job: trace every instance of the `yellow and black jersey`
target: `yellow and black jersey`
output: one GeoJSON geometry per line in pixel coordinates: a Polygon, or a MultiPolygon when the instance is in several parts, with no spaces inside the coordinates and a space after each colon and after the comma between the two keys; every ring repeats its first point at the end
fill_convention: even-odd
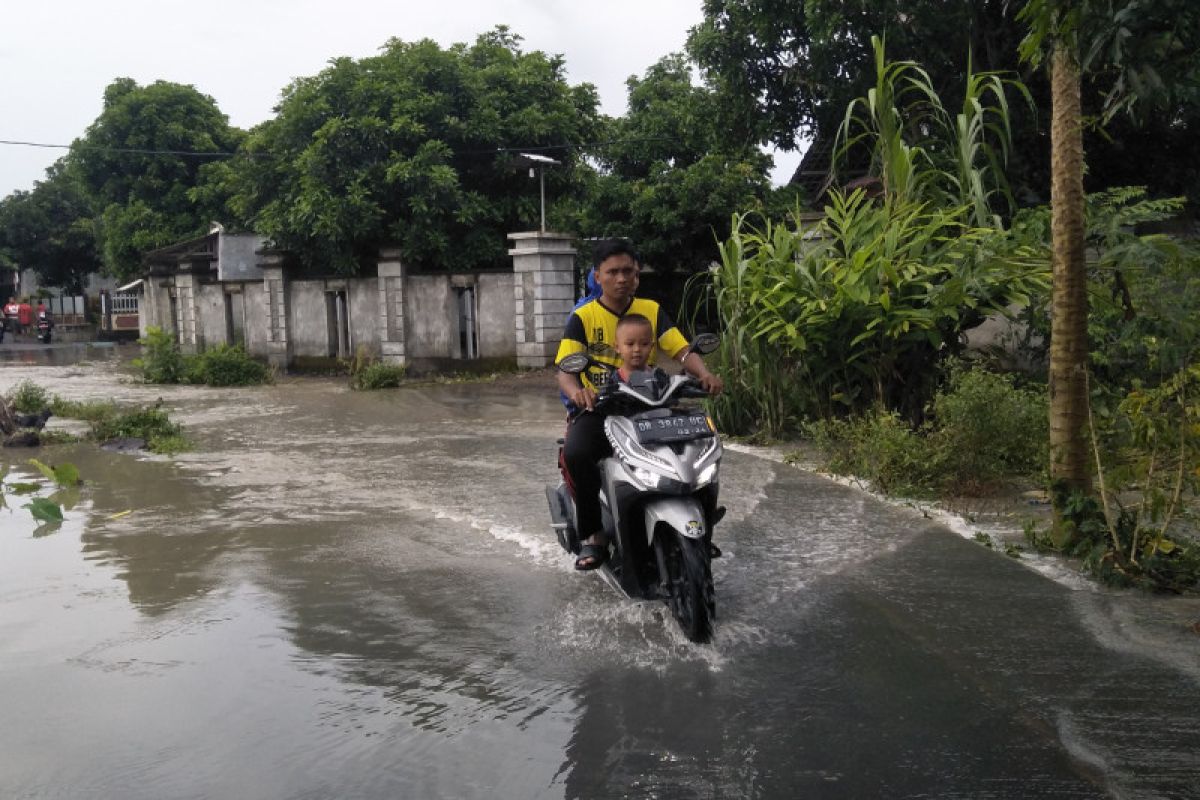
{"type": "MultiPolygon", "coordinates": [[[[653,365],[660,350],[671,357],[688,346],[687,340],[655,301],[635,297],[624,311],[618,313],[603,305],[599,299],[593,299],[573,311],[569,318],[554,363],[573,353],[586,352],[597,361],[616,367],[621,366],[621,360],[614,350],[617,323],[622,316],[637,314],[644,316],[650,321],[656,346],[650,353],[649,364],[653,365]]],[[[586,373],[580,376],[586,385],[596,389],[595,383],[586,373]]]]}

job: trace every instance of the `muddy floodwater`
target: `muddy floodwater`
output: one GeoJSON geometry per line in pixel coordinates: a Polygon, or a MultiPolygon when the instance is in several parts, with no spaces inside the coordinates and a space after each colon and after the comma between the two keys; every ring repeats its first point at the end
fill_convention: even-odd
{"type": "MultiPolygon", "coordinates": [[[[14,494],[0,516],[0,798],[793,798],[942,797],[985,798],[1200,797],[1200,638],[1188,626],[1200,616],[1196,601],[1108,592],[1007,559],[928,519],[746,448],[728,451],[722,473],[724,557],[714,563],[718,616],[713,645],[687,643],[660,606],[622,601],[595,576],[576,574],[550,530],[542,487],[553,480],[562,413],[548,375],[355,393],[335,378],[283,378],[271,386],[239,389],[145,386],[129,378],[127,348],[0,351],[0,392],[27,378],[64,397],[164,405],[196,444],[193,451],[170,458],[105,452],[88,443],[45,448],[39,459],[76,464],[86,481],[58,528],[39,527],[14,494]]],[[[0,450],[10,481],[32,481],[31,451],[0,450]]]]}

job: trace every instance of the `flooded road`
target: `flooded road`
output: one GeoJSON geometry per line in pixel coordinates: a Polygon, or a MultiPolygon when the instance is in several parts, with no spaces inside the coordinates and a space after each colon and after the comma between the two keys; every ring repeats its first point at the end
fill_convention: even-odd
{"type": "MultiPolygon", "coordinates": [[[[1145,598],[1056,583],[909,511],[753,453],[729,452],[723,468],[722,497],[730,512],[717,534],[726,555],[714,564],[719,616],[712,646],[690,645],[658,606],[622,602],[595,576],[575,574],[549,528],[542,486],[552,482],[562,411],[546,376],[354,394],[335,379],[290,379],[251,389],[143,386],[120,376],[116,351],[88,351],[86,364],[0,360],[0,392],[27,377],[63,397],[164,404],[196,443],[196,450],[173,458],[121,456],[81,444],[42,450],[41,458],[76,463],[88,483],[60,529],[40,532],[15,496],[0,516],[0,797],[236,798],[1200,797],[1200,638],[1180,622],[1200,617],[1195,601],[1145,598]]],[[[0,450],[0,464],[30,475],[26,451],[0,450]]]]}

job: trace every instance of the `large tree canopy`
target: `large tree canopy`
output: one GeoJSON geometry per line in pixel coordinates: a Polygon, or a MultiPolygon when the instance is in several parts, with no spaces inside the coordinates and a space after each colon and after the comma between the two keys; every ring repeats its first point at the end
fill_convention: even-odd
{"type": "MultiPolygon", "coordinates": [[[[1049,140],[1050,100],[1048,82],[1019,60],[1018,49],[1029,28],[1014,17],[1021,4],[1013,0],[869,0],[853,3],[820,3],[809,0],[704,0],[705,20],[690,32],[688,49],[721,96],[722,129],[737,139],[770,142],[784,149],[798,148],[804,139],[831,140],[849,101],[864,94],[873,78],[871,35],[885,37],[889,59],[918,61],[929,75],[931,85],[949,105],[956,105],[969,58],[975,71],[1011,71],[1026,80],[1038,108],[1036,116],[1015,108],[1013,158],[1007,170],[1016,195],[1028,201],[1045,201],[1049,184],[1049,140]]],[[[1129,183],[1148,183],[1153,193],[1200,198],[1200,135],[1200,100],[1197,96],[1197,61],[1190,56],[1200,45],[1199,4],[1186,0],[1091,0],[1079,6],[1089,42],[1102,42],[1089,56],[1082,97],[1084,117],[1093,123],[1085,130],[1084,146],[1090,156],[1087,186],[1092,191],[1129,183]],[[1139,95],[1153,94],[1158,102],[1140,104],[1138,118],[1112,114],[1103,130],[1096,123],[1111,111],[1124,111],[1129,87],[1139,95]]]]}
{"type": "Polygon", "coordinates": [[[711,90],[693,84],[691,69],[682,55],[673,53],[650,67],[642,78],[628,78],[628,112],[626,117],[608,120],[606,138],[612,143],[597,152],[599,171],[591,187],[580,228],[592,236],[625,236],[638,244],[647,263],[660,268],[689,272],[705,267],[716,258],[716,239],[728,233],[732,214],[762,207],[771,190],[767,174],[771,160],[752,146],[731,147],[718,129],[717,99],[711,90]]]}
{"type": "Polygon", "coordinates": [[[31,192],[14,192],[0,202],[0,263],[19,269],[34,269],[43,284],[61,287],[72,293],[81,291],[89,274],[101,269],[95,238],[93,212],[74,174],[60,161],[48,169],[46,179],[37,183],[31,192]]]}
{"type": "Polygon", "coordinates": [[[298,79],[285,90],[276,117],[253,130],[242,152],[248,157],[223,166],[223,182],[231,191],[230,208],[247,224],[298,255],[312,271],[352,273],[374,259],[380,246],[398,244],[408,261],[418,267],[455,269],[505,265],[507,233],[538,227],[538,187],[518,165],[517,150],[542,151],[566,163],[546,171],[547,192],[553,197],[572,177],[577,156],[574,148],[594,134],[597,97],[592,85],[567,85],[562,58],[519,49],[520,38],[499,27],[468,46],[460,43],[445,50],[432,41],[389,41],[380,55],[360,60],[338,58],[316,76],[298,79]]]}
{"type": "Polygon", "coordinates": [[[127,77],[112,82],[105,91],[103,112],[71,148],[68,169],[76,173],[87,197],[98,213],[98,237],[106,269],[121,278],[139,273],[143,252],[203,232],[210,221],[204,208],[193,199],[205,164],[235,149],[243,133],[230,126],[213,99],[188,86],[161,81],[143,87],[127,77]]]}
{"type": "Polygon", "coordinates": [[[859,3],[820,3],[809,0],[704,0],[704,21],[690,32],[688,49],[722,96],[723,124],[730,132],[753,142],[769,141],[786,150],[798,147],[798,134],[833,133],[848,103],[867,92],[874,76],[871,36],[885,38],[890,58],[917,61],[931,74],[934,89],[943,94],[960,83],[966,69],[968,52],[974,52],[976,72],[1017,67],[1017,47],[1025,32],[1018,26],[1006,23],[1006,0],[870,0],[859,3]]]}

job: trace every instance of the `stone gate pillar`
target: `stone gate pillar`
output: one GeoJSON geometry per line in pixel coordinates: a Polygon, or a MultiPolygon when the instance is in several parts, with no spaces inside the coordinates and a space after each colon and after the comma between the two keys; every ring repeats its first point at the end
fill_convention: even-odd
{"type": "Polygon", "coordinates": [[[401,251],[397,248],[381,248],[379,255],[378,268],[379,314],[378,327],[381,346],[381,362],[402,366],[407,364],[404,309],[404,284],[406,277],[406,268],[401,259],[401,251]]]}
{"type": "Polygon", "coordinates": [[[204,340],[198,320],[199,315],[197,307],[199,279],[197,273],[207,270],[209,262],[207,258],[201,261],[181,262],[175,277],[178,343],[181,352],[191,354],[200,353],[204,348],[204,340]]]}
{"type": "Polygon", "coordinates": [[[553,363],[567,317],[574,304],[574,260],[576,252],[571,244],[572,238],[567,234],[539,232],[509,233],[514,246],[508,253],[513,257],[517,362],[520,368],[540,368],[553,363]]]}
{"type": "Polygon", "coordinates": [[[267,360],[270,365],[284,371],[290,366],[293,355],[289,323],[289,303],[288,290],[284,267],[284,255],[278,252],[260,251],[259,265],[263,273],[264,293],[267,309],[267,360]]]}

